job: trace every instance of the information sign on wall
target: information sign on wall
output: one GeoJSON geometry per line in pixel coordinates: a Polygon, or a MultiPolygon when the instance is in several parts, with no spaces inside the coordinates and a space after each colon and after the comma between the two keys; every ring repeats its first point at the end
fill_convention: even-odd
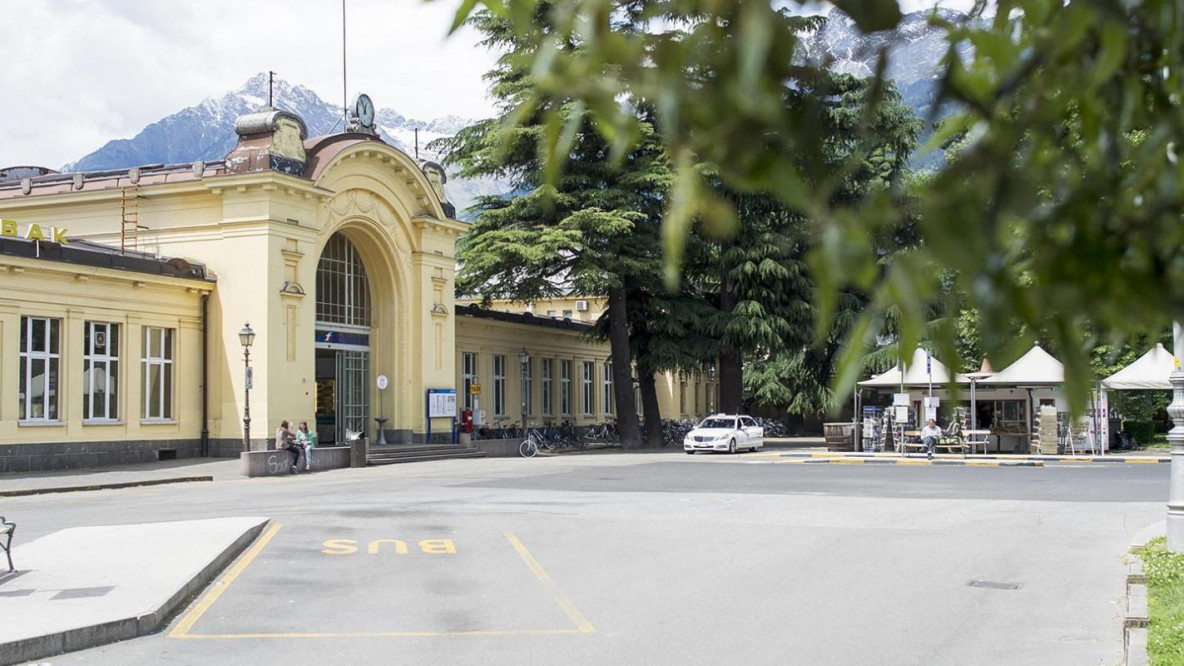
{"type": "Polygon", "coordinates": [[[455,389],[428,389],[428,418],[451,418],[457,416],[457,402],[455,389]]]}

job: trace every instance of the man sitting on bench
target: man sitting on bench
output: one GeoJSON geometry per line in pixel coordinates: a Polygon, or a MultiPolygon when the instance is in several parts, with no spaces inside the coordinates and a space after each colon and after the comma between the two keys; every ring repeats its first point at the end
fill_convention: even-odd
{"type": "Polygon", "coordinates": [[[937,426],[936,420],[931,418],[921,430],[921,437],[928,459],[932,459],[933,455],[934,449],[943,434],[941,428],[937,426]]]}

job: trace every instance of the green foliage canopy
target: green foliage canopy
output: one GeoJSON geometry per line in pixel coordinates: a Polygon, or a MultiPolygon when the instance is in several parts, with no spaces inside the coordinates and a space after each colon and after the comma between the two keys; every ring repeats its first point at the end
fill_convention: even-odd
{"type": "MultiPolygon", "coordinates": [[[[844,286],[870,291],[869,306],[852,329],[837,383],[844,390],[856,379],[859,357],[891,314],[898,321],[901,350],[912,349],[928,320],[926,304],[941,296],[940,276],[949,273],[980,315],[982,348],[998,366],[1014,359],[1030,341],[1008,335],[1017,320],[1029,331],[1046,330],[1057,343],[1067,367],[1070,406],[1080,412],[1092,382],[1085,329],[1107,340],[1160,328],[1170,318],[1184,318],[1184,195],[1178,150],[1184,145],[1184,117],[1178,112],[1184,87],[1184,5],[1168,0],[1087,3],[1056,0],[1003,0],[987,20],[957,24],[930,19],[946,30],[949,47],[937,105],[954,102],[961,111],[935,138],[935,145],[964,134],[958,158],[915,189],[923,245],[907,259],[883,264],[872,239],[901,220],[902,198],[893,188],[869,197],[853,209],[836,206],[833,198],[846,173],[820,169],[826,141],[813,130],[828,98],[814,95],[790,106],[784,101],[824,74],[801,57],[798,41],[805,21],[778,3],[746,0],[564,1],[547,8],[554,29],[544,34],[537,29],[538,0],[465,0],[457,14],[460,21],[481,4],[536,46],[530,72],[533,92],[522,98],[520,113],[535,113],[544,98],[560,90],[589,109],[618,162],[643,138],[639,123],[621,102],[642,100],[653,105],[676,174],[666,209],[664,234],[668,282],[677,280],[686,238],[695,219],[727,229],[736,211],[707,184],[697,165],[711,163],[732,189],[772,195],[810,220],[819,241],[811,259],[821,290],[820,336],[844,286]],[[973,45],[973,57],[957,54],[962,44],[973,45]]],[[[892,28],[901,15],[894,1],[836,2],[865,31],[892,28]]],[[[853,162],[906,159],[906,147],[863,149],[877,105],[867,106],[849,138],[853,162]]],[[[937,338],[939,355],[955,359],[953,326],[937,338]]],[[[561,166],[569,146],[555,139],[547,161],[561,166]]],[[[872,85],[880,91],[888,54],[883,52],[872,85]]]]}

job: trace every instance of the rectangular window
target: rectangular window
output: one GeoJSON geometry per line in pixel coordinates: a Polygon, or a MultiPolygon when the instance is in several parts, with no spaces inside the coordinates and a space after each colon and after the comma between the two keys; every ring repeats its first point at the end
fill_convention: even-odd
{"type": "Polygon", "coordinates": [[[693,385],[694,396],[693,400],[694,408],[693,414],[697,416],[700,414],[700,390],[701,382],[699,373],[695,372],[692,379],[693,385]]]}
{"type": "Polygon", "coordinates": [[[471,391],[471,386],[478,381],[477,376],[477,355],[474,353],[462,353],[463,409],[473,409],[473,397],[471,391]]]}
{"type": "Polygon", "coordinates": [[[57,421],[59,417],[58,387],[60,374],[60,337],[61,319],[21,316],[19,367],[19,421],[57,421]]]}
{"type": "Polygon", "coordinates": [[[494,404],[494,416],[505,416],[506,388],[506,380],[505,371],[506,357],[503,355],[495,355],[493,358],[493,382],[494,404]]]}
{"type": "Polygon", "coordinates": [[[593,382],[594,364],[590,361],[583,361],[582,387],[583,415],[590,416],[594,414],[594,401],[593,382]]]}
{"type": "Polygon", "coordinates": [[[541,359],[541,387],[542,395],[541,399],[542,413],[545,417],[553,414],[552,371],[553,359],[541,359]]]}
{"type": "Polygon", "coordinates": [[[169,420],[173,418],[174,361],[173,345],[174,329],[146,327],[143,330],[143,347],[142,351],[143,385],[142,417],[147,420],[169,420]]]}
{"type": "Polygon", "coordinates": [[[571,415],[571,379],[572,361],[568,360],[560,360],[560,407],[562,415],[571,415]]]}
{"type": "Polygon", "coordinates": [[[613,398],[612,369],[611,362],[605,362],[603,365],[603,382],[602,403],[605,415],[610,415],[614,413],[613,406],[613,398]]]}
{"type": "Polygon", "coordinates": [[[532,406],[532,394],[533,370],[534,358],[528,358],[524,364],[522,382],[522,391],[521,398],[523,414],[528,415],[533,415],[532,406]]]}
{"type": "Polygon", "coordinates": [[[83,403],[83,420],[118,420],[119,343],[119,324],[87,321],[84,328],[84,370],[82,379],[83,403]]]}
{"type": "Polygon", "coordinates": [[[686,407],[687,403],[686,398],[687,383],[685,374],[679,373],[679,380],[680,384],[679,393],[679,410],[680,414],[685,415],[687,414],[686,407]]]}

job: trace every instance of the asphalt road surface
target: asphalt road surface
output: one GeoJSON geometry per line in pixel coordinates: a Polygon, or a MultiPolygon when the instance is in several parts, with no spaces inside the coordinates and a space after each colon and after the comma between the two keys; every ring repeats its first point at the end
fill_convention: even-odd
{"type": "Polygon", "coordinates": [[[415,663],[466,664],[1117,664],[1121,656],[1120,600],[1123,592],[1124,554],[1133,536],[1165,516],[1168,465],[1052,465],[1042,468],[780,465],[741,456],[687,456],[677,453],[434,462],[286,477],[16,498],[3,502],[4,515],[18,519],[25,540],[65,527],[243,515],[270,515],[274,524],[211,594],[201,595],[160,634],[45,660],[54,664],[246,664],[415,663]]]}

